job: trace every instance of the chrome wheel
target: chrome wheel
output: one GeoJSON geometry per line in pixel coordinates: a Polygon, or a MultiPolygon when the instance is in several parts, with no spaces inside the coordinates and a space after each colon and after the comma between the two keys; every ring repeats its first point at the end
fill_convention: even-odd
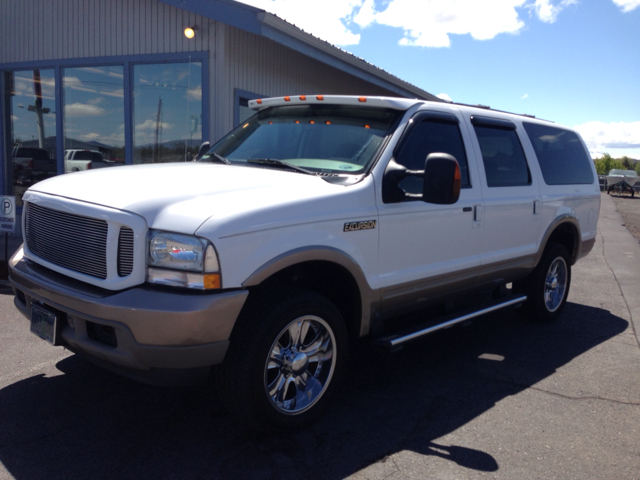
{"type": "Polygon", "coordinates": [[[550,312],[554,312],[562,305],[566,290],[567,284],[567,265],[563,257],[557,257],[551,264],[546,275],[544,290],[544,300],[546,308],[550,312]]]}
{"type": "Polygon", "coordinates": [[[336,339],[330,326],[323,319],[316,316],[306,315],[295,319],[282,329],[270,348],[264,371],[264,387],[272,406],[280,413],[294,415],[304,412],[313,406],[327,390],[335,369],[336,361],[336,339]]]}

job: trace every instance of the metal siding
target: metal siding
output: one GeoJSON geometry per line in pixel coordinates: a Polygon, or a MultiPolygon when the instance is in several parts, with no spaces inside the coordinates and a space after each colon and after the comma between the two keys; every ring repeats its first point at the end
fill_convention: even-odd
{"type": "Polygon", "coordinates": [[[21,0],[0,2],[0,64],[78,58],[106,57],[127,55],[173,53],[193,51],[205,51],[209,48],[208,31],[209,20],[205,18],[154,0],[21,0]],[[200,29],[193,40],[186,39],[182,33],[183,28],[190,25],[198,25],[200,29]]]}

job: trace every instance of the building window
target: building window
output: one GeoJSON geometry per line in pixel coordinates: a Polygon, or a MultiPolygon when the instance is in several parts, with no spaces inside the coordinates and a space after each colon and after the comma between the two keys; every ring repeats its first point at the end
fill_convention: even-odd
{"type": "Polygon", "coordinates": [[[54,69],[35,69],[31,70],[3,72],[3,80],[4,90],[3,94],[4,112],[6,157],[4,190],[9,195],[15,195],[18,207],[22,204],[22,195],[30,186],[57,173],[57,165],[56,154],[57,150],[56,133],[55,98],[56,83],[54,69]]]}
{"type": "Polygon", "coordinates": [[[197,152],[202,141],[202,62],[183,63],[142,64],[133,66],[133,130],[134,146],[133,163],[157,163],[187,161],[192,159],[197,152]]]}
{"type": "Polygon", "coordinates": [[[125,144],[124,75],[122,66],[96,66],[80,68],[67,68],[63,70],[63,112],[65,163],[64,169],[66,173],[106,166],[124,165],[125,157],[125,144]]]}

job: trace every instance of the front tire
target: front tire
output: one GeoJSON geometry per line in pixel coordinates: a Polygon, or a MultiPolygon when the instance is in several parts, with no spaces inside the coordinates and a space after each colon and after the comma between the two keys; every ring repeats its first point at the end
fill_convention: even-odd
{"type": "Polygon", "coordinates": [[[338,309],[326,298],[314,292],[297,288],[282,287],[258,293],[258,297],[249,304],[240,317],[232,335],[229,350],[217,374],[217,383],[219,395],[224,405],[241,422],[258,429],[287,431],[299,429],[314,421],[321,414],[338,384],[346,363],[348,338],[343,319],[338,309]]]}
{"type": "Polygon", "coordinates": [[[561,313],[565,306],[571,283],[571,268],[569,255],[564,245],[553,243],[548,245],[538,265],[529,277],[515,285],[515,290],[526,294],[528,298],[521,310],[529,320],[544,323],[556,320],[561,313]]]}

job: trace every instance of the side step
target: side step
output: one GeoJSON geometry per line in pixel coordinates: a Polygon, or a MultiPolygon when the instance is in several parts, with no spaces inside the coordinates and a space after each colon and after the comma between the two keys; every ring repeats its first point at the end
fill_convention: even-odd
{"type": "Polygon", "coordinates": [[[384,337],[377,338],[373,342],[374,345],[386,347],[392,349],[397,349],[401,344],[435,332],[439,330],[448,328],[471,319],[503,308],[520,304],[527,300],[526,295],[521,295],[514,297],[509,297],[506,301],[504,297],[492,302],[484,303],[479,310],[468,311],[461,316],[445,317],[444,321],[440,323],[426,327],[422,324],[415,329],[406,330],[384,337]]]}

